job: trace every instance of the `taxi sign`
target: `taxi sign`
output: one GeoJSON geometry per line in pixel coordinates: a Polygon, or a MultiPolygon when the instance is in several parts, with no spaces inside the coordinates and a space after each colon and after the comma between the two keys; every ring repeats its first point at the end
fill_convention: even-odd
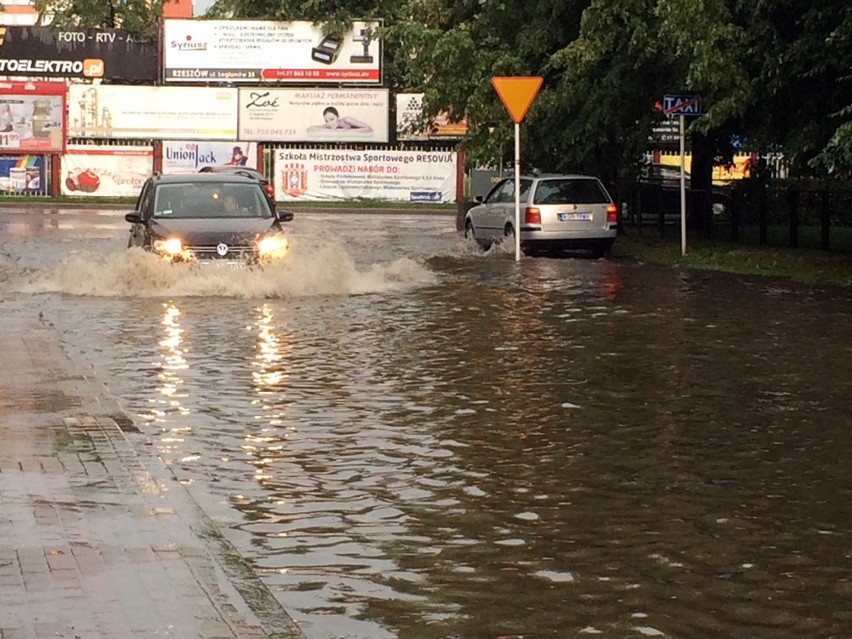
{"type": "Polygon", "coordinates": [[[514,123],[518,124],[524,119],[543,82],[543,78],[539,76],[510,76],[508,77],[492,77],[492,84],[514,123]]]}
{"type": "Polygon", "coordinates": [[[699,98],[695,96],[665,95],[663,103],[663,110],[666,115],[675,116],[673,115],[693,116],[697,116],[701,115],[701,104],[699,98]]]}

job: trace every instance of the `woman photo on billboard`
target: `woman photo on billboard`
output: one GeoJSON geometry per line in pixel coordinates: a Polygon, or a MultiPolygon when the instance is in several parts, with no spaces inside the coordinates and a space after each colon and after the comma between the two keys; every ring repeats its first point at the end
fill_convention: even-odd
{"type": "Polygon", "coordinates": [[[340,116],[338,110],[332,106],[327,106],[323,112],[323,117],[324,123],[320,125],[316,125],[308,127],[307,131],[316,133],[330,130],[349,131],[357,131],[367,133],[372,132],[372,127],[368,124],[350,116],[340,116]]]}

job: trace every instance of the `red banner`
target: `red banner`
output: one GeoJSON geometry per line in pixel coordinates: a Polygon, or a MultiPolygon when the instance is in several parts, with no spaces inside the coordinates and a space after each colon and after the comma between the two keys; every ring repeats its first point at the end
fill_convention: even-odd
{"type": "Polygon", "coordinates": [[[59,152],[64,151],[66,119],[65,114],[66,86],[61,82],[0,82],[0,152],[25,154],[59,152]]]}

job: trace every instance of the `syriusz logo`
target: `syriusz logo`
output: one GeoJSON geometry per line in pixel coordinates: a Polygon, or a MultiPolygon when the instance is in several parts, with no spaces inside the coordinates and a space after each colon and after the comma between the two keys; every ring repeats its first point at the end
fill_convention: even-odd
{"type": "Polygon", "coordinates": [[[177,40],[172,40],[170,44],[171,48],[181,51],[207,51],[207,43],[203,41],[195,41],[191,35],[187,35],[183,41],[177,40]]]}

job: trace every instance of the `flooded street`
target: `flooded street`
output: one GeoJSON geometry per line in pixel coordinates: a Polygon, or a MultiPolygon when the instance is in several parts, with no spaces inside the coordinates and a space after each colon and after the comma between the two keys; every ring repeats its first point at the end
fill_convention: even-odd
{"type": "Polygon", "coordinates": [[[163,264],[150,255],[125,250],[128,228],[120,211],[16,211],[0,209],[0,313],[56,326],[67,354],[121,403],[138,430],[128,437],[160,455],[311,639],[474,639],[566,637],[852,637],[852,293],[840,290],[813,290],[779,281],[588,259],[513,258],[512,247],[483,254],[456,233],[452,216],[296,213],[287,263],[261,271],[201,269],[163,264]]]}

